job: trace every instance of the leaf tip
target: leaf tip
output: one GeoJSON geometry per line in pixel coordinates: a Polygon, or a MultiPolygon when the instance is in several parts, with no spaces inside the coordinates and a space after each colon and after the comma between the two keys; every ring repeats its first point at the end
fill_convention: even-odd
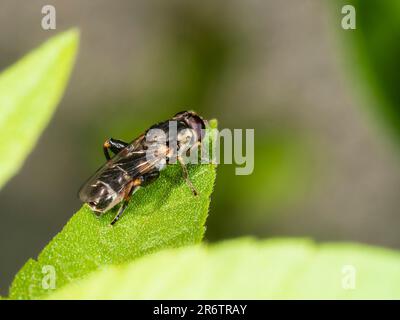
{"type": "Polygon", "coordinates": [[[210,119],[208,122],[209,128],[212,129],[217,129],[218,125],[218,120],[214,118],[215,119],[210,119]]]}

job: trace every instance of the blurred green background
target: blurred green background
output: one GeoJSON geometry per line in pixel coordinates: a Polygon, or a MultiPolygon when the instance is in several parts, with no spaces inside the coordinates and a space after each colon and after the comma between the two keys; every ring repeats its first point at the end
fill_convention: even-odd
{"type": "Polygon", "coordinates": [[[191,2],[182,0],[164,1],[74,1],[0,0],[0,68],[4,68],[51,36],[74,25],[81,29],[81,46],[77,62],[66,94],[52,121],[22,169],[0,192],[0,293],[5,294],[13,276],[29,257],[35,257],[81,205],[77,197],[79,186],[103,162],[102,143],[108,136],[130,141],[152,124],[185,109],[194,109],[206,118],[218,118],[220,128],[255,128],[255,170],[251,176],[234,176],[234,165],[220,165],[207,226],[206,241],[212,241],[250,234],[262,237],[285,236],[306,236],[317,240],[352,241],[399,248],[400,164],[398,145],[400,134],[400,92],[398,77],[400,50],[400,2],[396,0],[363,1],[289,0],[211,1],[191,2]],[[46,31],[41,28],[41,7],[46,4],[53,4],[57,11],[57,31],[46,31]],[[357,15],[357,30],[341,29],[342,5],[355,4],[357,15]]]}

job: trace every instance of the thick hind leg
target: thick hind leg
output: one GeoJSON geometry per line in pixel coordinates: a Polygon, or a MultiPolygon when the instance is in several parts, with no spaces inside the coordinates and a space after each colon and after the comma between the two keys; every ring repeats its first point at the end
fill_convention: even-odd
{"type": "Polygon", "coordinates": [[[122,204],[119,209],[116,215],[111,222],[111,226],[115,224],[120,218],[124,212],[126,208],[133,193],[138,190],[138,189],[142,183],[142,179],[137,179],[133,181],[127,189],[127,191],[125,194],[122,204]]]}
{"type": "Polygon", "coordinates": [[[160,175],[159,171],[152,171],[154,172],[150,172],[135,180],[132,183],[128,190],[129,190],[124,197],[124,199],[121,206],[118,211],[118,212],[111,222],[111,225],[113,225],[119,220],[126,208],[133,193],[138,190],[140,186],[145,186],[156,180],[159,176],[160,175]]]}
{"type": "Polygon", "coordinates": [[[103,147],[104,154],[107,160],[110,160],[111,158],[109,152],[109,150],[115,154],[119,153],[119,152],[127,146],[129,145],[129,144],[120,140],[109,138],[104,142],[103,147]]]}

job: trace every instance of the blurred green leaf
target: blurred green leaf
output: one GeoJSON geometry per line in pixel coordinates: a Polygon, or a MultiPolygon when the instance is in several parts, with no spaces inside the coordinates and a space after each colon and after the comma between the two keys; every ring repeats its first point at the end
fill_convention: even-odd
{"type": "MultiPolygon", "coordinates": [[[[371,108],[373,115],[378,121],[386,126],[396,139],[400,142],[400,89],[398,79],[398,71],[400,67],[400,2],[391,0],[352,0],[348,1],[340,0],[335,7],[337,14],[341,12],[340,7],[346,4],[352,4],[356,10],[356,30],[344,30],[340,28],[340,35],[346,45],[345,63],[348,70],[355,71],[357,78],[349,84],[361,92],[362,103],[371,108]]],[[[341,15],[338,21],[344,16],[341,15]]]]}
{"type": "Polygon", "coordinates": [[[297,299],[396,299],[400,298],[400,254],[389,250],[354,244],[329,244],[317,245],[304,239],[281,239],[261,241],[250,239],[240,239],[211,246],[200,246],[163,251],[143,258],[125,266],[114,266],[94,273],[81,282],[76,282],[50,296],[51,299],[286,299],[290,298],[297,299]],[[354,284],[350,278],[354,274],[354,284]]]}
{"type": "Polygon", "coordinates": [[[62,96],[75,60],[78,44],[78,31],[74,29],[54,37],[7,69],[0,74],[0,135],[1,139],[0,152],[3,156],[0,159],[0,188],[17,172],[36,143],[41,133],[45,128],[62,96]]]}
{"type": "MultiPolygon", "coordinates": [[[[109,264],[120,264],[164,248],[172,248],[200,242],[203,238],[210,200],[216,175],[214,164],[204,165],[188,165],[190,178],[200,195],[194,196],[183,179],[180,165],[169,166],[154,183],[138,190],[132,198],[124,214],[116,225],[111,228],[110,223],[118,208],[112,210],[99,218],[85,205],[73,216],[64,228],[44,249],[40,254],[37,261],[30,259],[16,276],[11,286],[10,299],[30,299],[40,297],[50,292],[42,287],[42,281],[46,274],[44,266],[53,266],[56,273],[56,286],[59,288],[72,281],[80,279],[92,271],[109,264]]],[[[217,122],[211,122],[215,127],[217,122]]]]}

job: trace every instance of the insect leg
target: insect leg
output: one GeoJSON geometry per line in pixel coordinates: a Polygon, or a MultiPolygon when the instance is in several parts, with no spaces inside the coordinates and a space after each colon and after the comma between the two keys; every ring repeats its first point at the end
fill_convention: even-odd
{"type": "Polygon", "coordinates": [[[143,181],[141,185],[141,186],[145,186],[156,180],[160,175],[160,172],[158,171],[152,171],[154,172],[150,172],[144,175],[142,181],[143,181]]]}
{"type": "Polygon", "coordinates": [[[107,160],[110,160],[111,158],[109,154],[108,150],[110,150],[115,154],[119,153],[119,152],[127,146],[128,146],[128,143],[124,142],[123,141],[111,138],[109,138],[104,142],[103,147],[104,154],[107,160]]]}
{"type": "Polygon", "coordinates": [[[124,200],[121,206],[118,211],[118,212],[111,222],[110,225],[113,226],[119,219],[121,215],[122,215],[126,208],[128,204],[128,201],[126,200],[124,200]]]}
{"type": "Polygon", "coordinates": [[[193,195],[197,196],[198,194],[198,193],[192,183],[189,177],[186,165],[184,163],[182,158],[180,157],[178,157],[178,160],[182,168],[184,178],[186,181],[193,194],[193,195]]]}
{"type": "Polygon", "coordinates": [[[115,224],[118,221],[125,210],[133,193],[138,189],[142,182],[142,180],[140,179],[136,179],[131,185],[131,186],[129,190],[124,197],[124,199],[121,206],[118,211],[118,212],[111,222],[111,226],[115,224]]]}

